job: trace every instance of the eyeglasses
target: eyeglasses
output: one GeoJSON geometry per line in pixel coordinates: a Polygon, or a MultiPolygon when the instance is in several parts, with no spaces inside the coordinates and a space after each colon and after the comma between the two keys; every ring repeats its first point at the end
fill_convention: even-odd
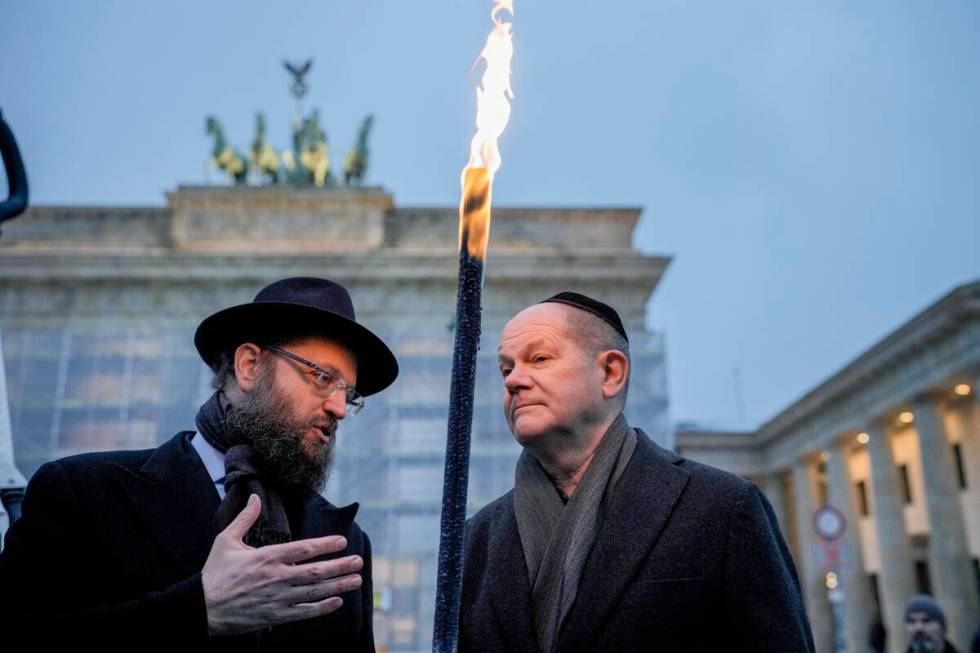
{"type": "Polygon", "coordinates": [[[346,403],[351,415],[356,415],[364,406],[365,402],[364,397],[344,381],[337,372],[327,369],[285,350],[275,346],[266,346],[265,348],[304,365],[318,373],[314,376],[310,376],[317,393],[326,399],[338,391],[344,391],[346,396],[346,403]]]}

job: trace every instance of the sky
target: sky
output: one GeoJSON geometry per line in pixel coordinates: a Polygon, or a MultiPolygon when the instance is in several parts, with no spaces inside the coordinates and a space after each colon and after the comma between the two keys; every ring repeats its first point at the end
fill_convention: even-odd
{"type": "MultiPolygon", "coordinates": [[[[671,418],[729,427],[763,423],[955,286],[980,278],[980,3],[948,1],[695,2],[647,0],[515,0],[512,119],[500,142],[503,164],[495,179],[494,200],[497,206],[642,206],[635,246],[673,260],[647,308],[650,327],[665,332],[671,418]]],[[[205,116],[215,114],[241,150],[252,140],[255,111],[267,114],[270,142],[284,147],[296,106],[280,61],[314,59],[306,108],[319,107],[336,162],[351,145],[363,115],[376,114],[367,184],[385,186],[399,206],[457,205],[459,176],[473,131],[476,77],[469,73],[490,26],[490,0],[321,0],[317,2],[0,1],[0,110],[19,138],[35,204],[160,206],[178,183],[202,183],[211,143],[204,133],[205,116]]]]}

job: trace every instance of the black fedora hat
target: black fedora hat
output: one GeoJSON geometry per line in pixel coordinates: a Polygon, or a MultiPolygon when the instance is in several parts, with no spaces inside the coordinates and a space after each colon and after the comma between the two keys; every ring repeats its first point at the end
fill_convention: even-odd
{"type": "Polygon", "coordinates": [[[377,393],[391,384],[398,375],[398,365],[394,355],[381,339],[356,321],[353,305],[348,291],[338,283],[329,280],[310,277],[293,277],[274,282],[259,291],[252,302],[224,309],[203,320],[195,333],[195,346],[205,362],[214,370],[221,353],[233,350],[246,341],[259,343],[284,336],[319,334],[338,341],[350,348],[357,358],[358,368],[357,391],[365,396],[377,393]]]}

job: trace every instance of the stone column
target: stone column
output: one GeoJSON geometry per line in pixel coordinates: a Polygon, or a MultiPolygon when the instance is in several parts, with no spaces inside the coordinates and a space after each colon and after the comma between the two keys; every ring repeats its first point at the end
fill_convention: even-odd
{"type": "Polygon", "coordinates": [[[868,425],[867,429],[870,439],[867,445],[871,469],[872,513],[878,540],[880,569],[877,575],[883,622],[887,631],[889,653],[905,653],[905,645],[903,608],[906,601],[917,592],[910,543],[906,530],[900,497],[898,476],[891,447],[889,429],[885,423],[877,420],[868,425]]]}
{"type": "Polygon", "coordinates": [[[980,500],[980,377],[978,377],[973,386],[973,395],[964,415],[964,423],[966,427],[961,442],[961,447],[968,490],[978,503],[980,500]]]}
{"type": "Polygon", "coordinates": [[[812,459],[807,458],[796,462],[792,470],[793,494],[796,522],[795,526],[799,551],[797,562],[807,613],[818,653],[831,653],[834,649],[831,608],[827,594],[825,571],[821,565],[819,547],[812,523],[812,519],[816,508],[816,476],[812,459]]]}
{"type": "Polygon", "coordinates": [[[784,539],[788,539],[788,528],[790,528],[787,517],[786,492],[786,485],[783,473],[780,471],[775,471],[764,477],[764,491],[777,517],[778,523],[784,539]]]}
{"type": "Polygon", "coordinates": [[[845,637],[848,651],[857,652],[865,650],[870,626],[874,618],[874,606],[864,566],[861,546],[858,533],[858,519],[857,502],[849,468],[849,459],[853,440],[848,438],[837,441],[826,464],[828,477],[828,502],[844,515],[846,527],[840,542],[843,552],[843,560],[839,570],[844,599],[845,637]]]}
{"type": "Polygon", "coordinates": [[[916,402],[913,408],[920,448],[925,495],[929,526],[929,564],[934,593],[946,615],[948,637],[957,647],[966,647],[977,625],[980,606],[967,542],[965,525],[960,503],[955,464],[944,421],[944,400],[937,396],[927,396],[916,402]]]}

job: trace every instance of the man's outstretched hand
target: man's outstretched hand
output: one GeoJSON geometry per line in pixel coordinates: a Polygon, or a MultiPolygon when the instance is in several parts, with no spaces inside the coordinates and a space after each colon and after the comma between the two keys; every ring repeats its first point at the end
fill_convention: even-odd
{"type": "Polygon", "coordinates": [[[328,536],[254,548],[245,544],[242,540],[260,515],[261,503],[257,495],[251,495],[245,508],[215,539],[202,573],[202,579],[210,635],[225,635],[252,631],[279,624],[316,617],[335,611],[344,603],[339,594],[359,588],[362,581],[359,573],[364,561],[357,555],[321,562],[303,562],[317,556],[343,551],[348,544],[343,536],[328,536]]]}

